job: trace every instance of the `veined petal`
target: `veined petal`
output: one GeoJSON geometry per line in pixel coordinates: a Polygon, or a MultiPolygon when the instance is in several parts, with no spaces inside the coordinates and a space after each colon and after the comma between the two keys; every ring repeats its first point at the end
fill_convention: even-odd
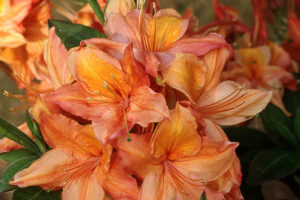
{"type": "Polygon", "coordinates": [[[162,157],[166,157],[170,160],[175,160],[184,157],[189,157],[193,156],[198,153],[201,147],[201,139],[197,131],[197,126],[196,121],[190,110],[181,106],[178,103],[174,111],[172,109],[170,119],[166,119],[159,124],[154,133],[150,143],[151,153],[154,157],[158,158],[162,157]]]}
{"type": "Polygon", "coordinates": [[[189,54],[177,53],[173,62],[166,70],[162,71],[163,79],[167,84],[183,93],[192,101],[198,99],[199,92],[203,87],[205,83],[206,68],[203,67],[204,64],[202,60],[195,55],[189,54]]]}
{"type": "Polygon", "coordinates": [[[53,189],[60,188],[64,186],[64,182],[67,181],[77,167],[83,164],[84,157],[79,154],[75,154],[71,151],[66,149],[58,148],[54,148],[56,149],[51,150],[46,153],[39,159],[34,162],[30,167],[19,172],[15,175],[13,181],[10,182],[10,184],[15,185],[22,187],[34,186],[38,185],[46,189],[53,189]]]}
{"type": "Polygon", "coordinates": [[[173,162],[173,163],[177,170],[185,176],[197,180],[205,182],[208,181],[215,180],[222,176],[225,172],[229,170],[232,165],[233,159],[234,161],[235,150],[238,145],[237,143],[223,142],[214,142],[210,141],[207,137],[203,137],[202,140],[201,150],[195,155],[191,157],[187,157],[179,159],[173,162]]]}
{"type": "Polygon", "coordinates": [[[45,114],[42,118],[41,129],[44,137],[46,141],[51,147],[56,148],[64,148],[71,149],[75,152],[79,152],[83,154],[91,154],[99,157],[102,151],[102,146],[100,142],[96,140],[92,126],[90,125],[83,126],[78,124],[77,122],[66,117],[62,115],[53,115],[49,116],[45,114]]]}
{"type": "Polygon", "coordinates": [[[153,18],[149,17],[142,17],[141,27],[140,31],[141,37],[141,41],[143,49],[155,52],[159,52],[166,51],[177,41],[182,38],[186,31],[188,27],[189,23],[189,19],[181,17],[175,10],[171,9],[166,9],[158,11],[153,18]]]}
{"type": "Polygon", "coordinates": [[[73,84],[65,85],[56,90],[53,94],[51,94],[46,97],[46,101],[53,103],[60,106],[64,110],[76,116],[82,117],[82,118],[90,120],[95,120],[102,116],[107,110],[109,104],[114,105],[112,101],[108,98],[100,98],[97,96],[93,96],[86,91],[80,83],[75,83],[73,84]]]}
{"type": "Polygon", "coordinates": [[[145,86],[138,88],[130,98],[130,102],[129,109],[127,113],[127,119],[133,123],[133,124],[136,123],[144,127],[148,126],[149,123],[158,122],[162,121],[165,118],[169,117],[169,112],[168,108],[166,104],[166,101],[163,95],[159,93],[154,92],[153,90],[146,86],[145,86]]]}
{"type": "Polygon", "coordinates": [[[159,168],[161,168],[160,161],[156,159],[155,159],[151,156],[149,144],[152,134],[148,133],[150,134],[139,135],[135,134],[130,134],[131,140],[130,142],[127,141],[127,137],[124,136],[119,138],[117,142],[118,152],[119,156],[121,160],[121,165],[129,172],[136,174],[138,177],[143,179],[150,171],[155,170],[159,168]]]}
{"type": "Polygon", "coordinates": [[[105,197],[105,193],[99,180],[98,170],[97,168],[92,171],[84,175],[77,178],[67,185],[65,187],[62,193],[62,199],[67,200],[93,200],[97,199],[101,200],[105,197]]]}
{"type": "Polygon", "coordinates": [[[96,48],[88,47],[82,47],[77,50],[76,48],[71,51],[68,61],[69,66],[74,73],[77,79],[92,93],[110,97],[114,100],[119,93],[123,95],[128,95],[131,89],[125,76],[121,69],[122,69],[120,64],[118,60],[108,55],[102,51],[96,48]],[[118,94],[113,94],[112,90],[113,91],[118,94]]]}
{"type": "Polygon", "coordinates": [[[230,48],[229,44],[225,41],[223,37],[217,34],[213,33],[207,36],[203,37],[189,37],[183,38],[178,41],[171,46],[170,50],[171,52],[178,53],[189,53],[193,54],[197,56],[201,56],[205,54],[214,49],[225,47],[230,48]]]}
{"type": "Polygon", "coordinates": [[[56,89],[65,84],[69,83],[72,79],[70,72],[68,71],[67,64],[68,53],[65,47],[55,33],[55,27],[54,27],[50,29],[49,33],[49,37],[44,53],[44,58],[47,64],[52,83],[55,89],[56,89]]]}
{"type": "MultiPolygon", "coordinates": [[[[124,113],[121,108],[116,107],[114,108],[107,108],[106,112],[103,115],[97,119],[93,120],[92,123],[95,133],[95,135],[100,142],[104,145],[106,145],[113,140],[117,138],[126,133],[126,128],[125,123],[124,113]]],[[[131,129],[131,125],[132,124],[128,123],[129,130],[131,129]]]]}
{"type": "Polygon", "coordinates": [[[197,105],[198,107],[196,108],[200,116],[214,120],[219,124],[224,125],[231,125],[239,123],[243,121],[247,120],[263,110],[269,102],[272,96],[272,92],[250,89],[244,90],[243,87],[231,81],[223,81],[215,90],[215,91],[202,100],[202,103],[197,105]]]}

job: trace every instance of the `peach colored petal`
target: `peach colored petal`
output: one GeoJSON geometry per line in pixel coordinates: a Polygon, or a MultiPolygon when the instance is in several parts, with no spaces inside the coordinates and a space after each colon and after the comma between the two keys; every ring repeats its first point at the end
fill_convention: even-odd
{"type": "Polygon", "coordinates": [[[50,29],[49,33],[49,37],[44,53],[44,58],[47,64],[52,83],[55,89],[56,89],[63,85],[71,82],[72,80],[71,74],[68,70],[67,65],[67,61],[68,53],[66,49],[58,37],[55,33],[55,27],[54,27],[50,29]]]}
{"type": "Polygon", "coordinates": [[[208,36],[202,37],[186,37],[181,39],[175,43],[174,43],[170,49],[171,52],[178,53],[189,53],[193,54],[197,56],[201,56],[205,54],[214,49],[220,48],[222,47],[226,47],[230,48],[228,44],[223,38],[223,37],[217,34],[209,34],[208,36]]]}
{"type": "Polygon", "coordinates": [[[93,129],[91,125],[82,126],[75,121],[68,118],[62,115],[53,115],[49,116],[45,114],[42,118],[41,128],[42,133],[46,141],[51,147],[56,148],[65,148],[70,149],[73,151],[79,152],[83,154],[91,154],[95,156],[99,156],[102,151],[102,146],[100,142],[96,140],[93,129]]]}
{"type": "Polygon", "coordinates": [[[115,199],[126,199],[137,200],[138,198],[139,193],[139,189],[137,185],[136,180],[124,171],[124,170],[120,164],[120,160],[118,159],[114,161],[105,179],[103,184],[106,191],[115,199]]]}
{"type": "Polygon", "coordinates": [[[105,113],[107,109],[107,103],[111,103],[113,101],[107,101],[110,99],[102,99],[98,100],[98,97],[92,96],[84,89],[80,83],[75,83],[73,84],[65,85],[46,97],[46,101],[53,103],[60,106],[64,110],[72,114],[89,120],[93,120],[97,119],[105,113]],[[93,101],[93,97],[95,98],[93,101]]]}
{"type": "Polygon", "coordinates": [[[297,89],[297,81],[294,77],[293,74],[285,70],[280,67],[276,66],[270,66],[265,69],[265,74],[263,78],[264,81],[268,83],[271,87],[276,88],[278,84],[282,83],[284,87],[289,89],[293,91],[296,91],[297,89]]]}
{"type": "Polygon", "coordinates": [[[210,141],[206,136],[202,140],[202,146],[200,151],[194,156],[189,158],[189,157],[182,158],[175,161],[173,163],[177,170],[184,175],[193,179],[200,180],[204,181],[204,182],[218,179],[220,177],[228,170],[229,170],[232,165],[233,159],[234,161],[235,150],[238,145],[237,143],[224,142],[220,143],[210,141]]]}
{"type": "Polygon", "coordinates": [[[126,16],[128,12],[135,9],[136,7],[134,0],[111,0],[106,7],[105,12],[105,18],[107,19],[111,13],[119,13],[125,16],[126,16]]]}
{"type": "Polygon", "coordinates": [[[167,156],[169,160],[175,160],[184,157],[190,157],[198,153],[201,147],[201,139],[197,132],[197,126],[196,121],[190,110],[181,106],[178,103],[174,111],[172,109],[170,119],[166,119],[159,124],[154,133],[150,143],[151,150],[151,154],[156,158],[167,156]]]}
{"type": "Polygon", "coordinates": [[[139,27],[139,12],[136,10],[129,12],[126,17],[120,14],[115,13],[111,13],[109,17],[108,17],[104,26],[104,30],[108,37],[113,40],[119,42],[127,44],[133,42],[135,48],[136,47],[140,47],[139,41],[140,39],[138,27],[139,27]]]}
{"type": "Polygon", "coordinates": [[[149,123],[158,122],[169,116],[169,112],[168,108],[166,104],[166,101],[163,95],[159,93],[154,92],[153,90],[146,86],[144,86],[139,88],[131,95],[129,109],[127,112],[127,119],[133,123],[133,124],[136,123],[144,127],[148,126],[149,123]]]}
{"type": "Polygon", "coordinates": [[[32,0],[24,0],[20,1],[11,1],[11,4],[9,10],[7,11],[5,15],[0,15],[0,24],[5,23],[3,24],[10,22],[17,24],[21,23],[24,18],[26,17],[29,12],[32,5],[32,0]]]}
{"type": "Polygon", "coordinates": [[[66,185],[62,193],[62,199],[67,200],[93,200],[97,199],[101,200],[105,197],[105,193],[99,180],[98,169],[96,168],[91,172],[74,180],[70,183],[66,185]]]}
{"type": "Polygon", "coordinates": [[[20,46],[24,44],[25,44],[26,40],[23,36],[23,35],[13,30],[9,27],[0,27],[0,34],[1,42],[0,46],[1,48],[6,47],[12,48],[20,46]]]}
{"type": "Polygon", "coordinates": [[[130,135],[131,141],[129,142],[127,141],[127,137],[124,136],[119,138],[117,142],[118,152],[119,156],[121,159],[121,165],[128,171],[132,173],[135,173],[138,177],[143,178],[149,173],[147,172],[160,168],[159,161],[153,159],[150,153],[150,149],[149,144],[152,134],[148,133],[150,134],[139,135],[133,134],[130,135]]]}
{"type": "Polygon", "coordinates": [[[51,150],[46,153],[39,159],[34,162],[30,167],[19,172],[15,175],[13,180],[9,183],[13,185],[17,185],[20,187],[25,187],[38,185],[46,189],[50,189],[59,188],[63,186],[63,184],[67,179],[74,171],[74,169],[82,164],[83,157],[79,154],[75,154],[71,151],[66,149],[58,148],[54,148],[56,149],[51,150]]]}
{"type": "Polygon", "coordinates": [[[199,91],[204,87],[205,81],[206,70],[203,66],[204,64],[202,60],[195,55],[189,54],[177,53],[173,62],[166,70],[162,71],[163,79],[167,84],[185,94],[191,101],[195,100],[199,98],[199,91]]]}
{"type": "Polygon", "coordinates": [[[290,56],[281,46],[277,45],[274,43],[269,43],[270,51],[271,49],[271,54],[272,56],[270,61],[270,65],[275,65],[287,70],[289,69],[289,68],[292,64],[292,60],[290,56]]]}
{"type": "Polygon", "coordinates": [[[243,87],[231,81],[224,81],[217,87],[215,91],[207,95],[207,97],[202,99],[202,103],[197,105],[198,114],[203,117],[209,118],[215,121],[219,124],[224,125],[230,125],[237,124],[246,120],[247,120],[263,110],[269,102],[272,96],[272,92],[256,90],[252,89],[244,90],[243,87]]]}
{"type": "MultiPolygon", "coordinates": [[[[97,119],[93,120],[92,123],[95,133],[95,135],[100,142],[105,145],[106,145],[113,140],[117,138],[126,133],[125,119],[124,116],[122,109],[116,108],[106,108],[106,110],[102,116],[97,119]]],[[[131,125],[132,124],[128,123],[129,130],[131,129],[131,125]]]]}

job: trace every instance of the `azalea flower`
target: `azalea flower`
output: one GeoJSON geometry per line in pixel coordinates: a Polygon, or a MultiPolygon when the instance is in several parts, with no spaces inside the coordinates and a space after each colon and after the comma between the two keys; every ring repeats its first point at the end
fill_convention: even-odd
{"type": "Polygon", "coordinates": [[[291,90],[297,90],[297,84],[292,74],[286,71],[278,66],[274,66],[270,65],[271,54],[270,49],[266,46],[261,46],[254,48],[245,48],[239,49],[235,51],[235,63],[231,63],[223,74],[224,80],[232,80],[237,82],[241,84],[245,84],[247,88],[256,88],[265,91],[272,91],[273,95],[271,101],[271,102],[279,107],[287,114],[289,114],[284,107],[282,102],[282,98],[284,90],[284,87],[288,88],[291,90]]]}
{"type": "Polygon", "coordinates": [[[171,64],[174,58],[174,54],[178,52],[187,53],[191,53],[200,56],[215,48],[217,48],[225,45],[222,38],[215,34],[210,35],[206,37],[188,36],[186,34],[190,24],[190,19],[182,16],[172,9],[164,9],[156,12],[153,16],[144,12],[143,10],[134,10],[130,12],[125,16],[119,13],[111,13],[108,17],[104,26],[104,31],[111,40],[127,44],[133,43],[135,50],[135,58],[145,65],[146,72],[155,77],[157,76],[157,71],[164,69],[171,64]]]}
{"type": "Polygon", "coordinates": [[[149,88],[149,78],[144,72],[141,65],[133,58],[132,44],[125,50],[123,59],[121,61],[105,53],[99,49],[87,43],[85,47],[75,48],[71,51],[68,60],[69,67],[74,73],[73,77],[77,80],[77,82],[63,86],[56,90],[53,94],[48,96],[47,100],[60,106],[63,110],[87,120],[91,120],[97,137],[104,145],[110,141],[129,131],[134,124],[138,124],[145,127],[150,123],[161,121],[168,116],[168,109],[163,95],[157,93],[149,88]]]}
{"type": "Polygon", "coordinates": [[[263,110],[270,100],[272,93],[258,90],[245,89],[243,85],[240,85],[232,81],[226,81],[220,82],[221,74],[226,63],[230,57],[231,52],[231,48],[226,47],[213,50],[199,58],[191,54],[177,54],[175,59],[171,66],[162,72],[164,81],[173,88],[183,93],[188,99],[181,104],[191,107],[191,108],[199,123],[206,127],[208,122],[212,121],[214,125],[233,125],[247,120],[253,117],[258,113],[263,110]]]}
{"type": "MultiPolygon", "coordinates": [[[[117,144],[122,165],[128,170],[143,180],[139,197],[141,200],[145,199],[149,200],[186,199],[195,200],[200,198],[204,191],[206,191],[207,182],[215,180],[221,177],[231,166],[234,158],[234,151],[237,146],[237,143],[223,142],[213,142],[207,137],[201,137],[197,131],[197,123],[190,110],[177,104],[176,109],[171,111],[170,118],[159,123],[153,135],[149,134],[140,135],[132,134],[132,140],[129,144],[124,137],[120,138],[117,144]]],[[[207,199],[212,199],[209,195],[207,199]]]]}
{"type": "Polygon", "coordinates": [[[84,126],[80,125],[76,122],[61,115],[54,115],[50,116],[44,115],[41,127],[42,133],[47,143],[52,149],[44,154],[41,158],[36,161],[28,168],[21,171],[16,174],[10,184],[22,187],[26,187],[35,185],[39,185],[46,190],[55,190],[63,188],[62,195],[62,200],[87,200],[104,199],[105,193],[107,193],[116,199],[137,199],[138,189],[135,180],[124,172],[119,166],[118,161],[111,156],[112,152],[112,148],[109,144],[105,149],[95,137],[92,127],[89,125],[84,126]]]}

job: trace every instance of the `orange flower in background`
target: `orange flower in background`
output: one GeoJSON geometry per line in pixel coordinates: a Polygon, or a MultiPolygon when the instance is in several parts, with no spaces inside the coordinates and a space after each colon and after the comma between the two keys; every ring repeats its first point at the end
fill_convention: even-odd
{"type": "Polygon", "coordinates": [[[143,180],[139,199],[155,200],[178,199],[199,199],[206,189],[207,183],[210,181],[216,180],[222,176],[231,166],[234,158],[234,151],[237,146],[237,143],[223,142],[213,142],[207,137],[201,137],[197,132],[197,123],[190,110],[177,104],[175,110],[171,111],[170,120],[166,119],[159,124],[151,138],[151,134],[137,135],[132,134],[132,141],[128,143],[125,138],[120,138],[117,144],[122,165],[128,170],[143,180]]]}
{"type": "Polygon", "coordinates": [[[270,65],[271,53],[269,47],[265,46],[253,48],[246,48],[235,50],[235,63],[230,63],[223,75],[224,80],[232,80],[237,82],[241,84],[245,84],[247,88],[255,88],[259,89],[263,91],[272,91],[273,95],[271,101],[271,102],[279,107],[287,114],[289,114],[284,107],[282,102],[282,98],[284,90],[284,87],[288,88],[291,90],[297,90],[297,84],[295,79],[292,74],[286,71],[278,66],[274,66],[270,65]]]}
{"type": "Polygon", "coordinates": [[[134,10],[130,12],[125,16],[121,14],[115,13],[110,14],[105,23],[104,30],[110,39],[126,44],[129,44],[133,42],[133,45],[136,50],[135,55],[138,61],[139,61],[145,65],[146,72],[153,76],[157,76],[157,72],[169,66],[172,62],[174,58],[174,54],[178,52],[188,53],[192,53],[198,56],[202,55],[213,49],[224,45],[222,38],[215,34],[210,35],[206,37],[196,37],[198,36],[191,37],[185,36],[189,26],[190,20],[191,19],[183,17],[174,10],[172,9],[166,9],[158,11],[152,16],[143,12],[143,10],[134,10]]]}
{"type": "Polygon", "coordinates": [[[62,199],[67,200],[87,200],[104,199],[105,193],[107,193],[116,199],[137,199],[138,193],[138,188],[134,179],[125,173],[119,166],[118,161],[112,155],[112,148],[108,145],[105,149],[95,137],[91,125],[84,126],[80,125],[76,122],[61,115],[57,115],[47,116],[45,115],[42,120],[41,129],[46,142],[53,149],[46,153],[39,159],[33,163],[30,167],[19,172],[15,176],[11,184],[23,187],[38,185],[45,189],[54,190],[64,188],[62,195],[62,199]]]}
{"type": "Polygon", "coordinates": [[[28,0],[20,1],[3,0],[0,5],[2,13],[0,15],[0,22],[1,32],[0,37],[1,41],[0,46],[0,61],[1,61],[9,65],[17,82],[20,87],[24,87],[28,84],[30,85],[33,79],[46,80],[48,76],[44,61],[42,56],[43,52],[44,43],[47,38],[48,30],[47,21],[51,16],[49,0],[35,1],[28,0]]]}
{"type": "Polygon", "coordinates": [[[183,93],[187,98],[189,100],[181,103],[187,106],[190,106],[199,123],[206,127],[209,123],[213,122],[214,125],[233,125],[250,119],[263,110],[270,100],[271,96],[271,92],[264,92],[257,90],[245,89],[243,86],[231,81],[220,82],[221,74],[226,63],[230,57],[231,52],[230,48],[223,47],[212,51],[199,58],[190,54],[177,54],[173,64],[163,72],[163,79],[168,85],[183,93]]]}
{"type": "Polygon", "coordinates": [[[73,84],[66,85],[60,88],[53,94],[48,97],[48,101],[56,104],[66,111],[74,115],[92,121],[97,138],[105,145],[110,141],[127,132],[136,123],[144,127],[153,122],[159,122],[168,116],[168,109],[164,98],[162,94],[155,93],[149,86],[149,80],[147,76],[144,72],[141,65],[133,58],[132,44],[125,50],[123,59],[120,61],[115,58],[110,56],[94,46],[87,44],[86,47],[75,48],[71,50],[68,63],[76,78],[77,82],[73,84]]]}

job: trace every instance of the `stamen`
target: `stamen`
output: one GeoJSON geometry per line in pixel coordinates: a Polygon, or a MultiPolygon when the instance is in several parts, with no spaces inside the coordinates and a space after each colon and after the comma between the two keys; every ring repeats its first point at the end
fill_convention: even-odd
{"type": "Polygon", "coordinates": [[[132,139],[131,140],[128,126],[127,118],[125,110],[125,108],[123,108],[123,112],[125,125],[127,133],[127,140],[129,143],[132,139]]]}
{"type": "Polygon", "coordinates": [[[103,86],[103,87],[109,91],[114,97],[118,99],[123,99],[111,89],[106,81],[104,81],[103,86]]]}

